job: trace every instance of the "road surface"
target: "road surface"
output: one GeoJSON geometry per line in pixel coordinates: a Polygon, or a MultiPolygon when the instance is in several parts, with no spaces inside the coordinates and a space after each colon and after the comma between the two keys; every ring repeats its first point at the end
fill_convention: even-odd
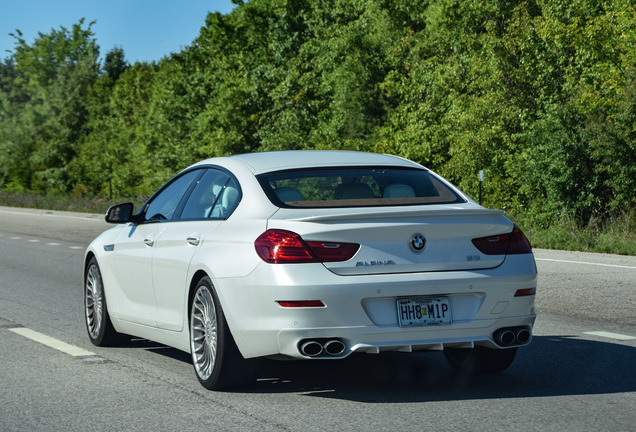
{"type": "Polygon", "coordinates": [[[440,353],[361,355],[337,362],[266,362],[253,389],[239,392],[213,392],[203,389],[196,380],[188,354],[144,340],[134,340],[128,347],[96,348],[88,341],[82,315],[82,261],[85,246],[100,232],[108,227],[101,216],[0,207],[0,427],[0,431],[161,431],[220,430],[307,431],[329,430],[376,431],[416,430],[439,431],[629,431],[636,425],[636,257],[535,250],[540,277],[536,302],[538,314],[532,345],[520,350],[514,364],[504,373],[490,377],[469,377],[454,375],[440,353]]]}

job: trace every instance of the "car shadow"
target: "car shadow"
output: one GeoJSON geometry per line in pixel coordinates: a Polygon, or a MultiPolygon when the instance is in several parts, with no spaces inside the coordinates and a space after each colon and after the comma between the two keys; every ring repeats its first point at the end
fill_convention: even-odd
{"type": "MultiPolygon", "coordinates": [[[[362,354],[355,354],[343,360],[280,361],[264,360],[260,364],[256,382],[250,389],[233,391],[237,393],[301,393],[305,396],[339,399],[371,403],[393,403],[481,399],[516,398],[619,393],[636,391],[636,348],[618,343],[604,342],[559,335],[555,336],[534,336],[533,341],[528,347],[520,348],[512,366],[502,373],[490,375],[465,375],[451,369],[441,352],[362,354]]],[[[191,365],[190,355],[177,349],[142,339],[133,338],[126,347],[142,349],[191,365]]]]}
{"type": "Polygon", "coordinates": [[[338,361],[264,361],[256,384],[247,392],[266,393],[290,392],[303,393],[307,396],[349,400],[372,403],[392,403],[478,399],[534,397],[636,392],[636,348],[621,344],[587,340],[572,336],[534,336],[532,344],[519,350],[516,360],[509,369],[499,374],[470,376],[457,373],[449,367],[441,353],[386,353],[378,355],[360,354],[338,361]]]}
{"type": "Polygon", "coordinates": [[[133,348],[146,350],[178,361],[192,365],[192,362],[190,354],[172,347],[148,340],[131,336],[130,340],[126,341],[118,346],[122,348],[133,348]]]}

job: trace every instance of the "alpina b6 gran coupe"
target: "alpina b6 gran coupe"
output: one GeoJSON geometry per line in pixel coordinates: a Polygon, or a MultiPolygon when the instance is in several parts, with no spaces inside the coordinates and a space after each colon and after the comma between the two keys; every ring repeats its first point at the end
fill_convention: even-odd
{"type": "Polygon", "coordinates": [[[198,380],[209,390],[248,386],[256,377],[255,359],[341,359],[355,353],[442,351],[452,367],[483,373],[502,371],[512,363],[518,347],[530,344],[535,316],[536,267],[530,244],[522,232],[500,211],[483,208],[440,176],[414,162],[387,155],[332,151],[298,151],[249,154],[208,159],[189,167],[167,182],[135,214],[131,202],[110,207],[105,220],[117,225],[94,240],[86,251],[84,269],[84,307],[88,335],[94,344],[102,346],[120,343],[122,336],[132,335],[165,344],[190,353],[198,380]]]}

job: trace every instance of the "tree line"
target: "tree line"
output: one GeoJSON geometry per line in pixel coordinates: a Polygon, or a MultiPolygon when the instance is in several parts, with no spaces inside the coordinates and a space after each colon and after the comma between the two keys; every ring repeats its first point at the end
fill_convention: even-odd
{"type": "Polygon", "coordinates": [[[338,0],[234,0],[237,5],[230,14],[208,13],[197,38],[187,47],[156,62],[129,64],[121,47],[108,51],[102,59],[92,23],[82,19],[70,29],[53,29],[28,43],[16,29],[14,50],[0,65],[0,188],[6,191],[117,197],[147,195],[179,170],[203,158],[237,153],[291,149],[347,149],[390,153],[412,159],[448,178],[472,196],[478,195],[478,170],[485,170],[484,205],[527,213],[538,223],[549,223],[558,213],[572,216],[581,222],[635,210],[636,200],[636,3],[630,0],[338,0]]]}

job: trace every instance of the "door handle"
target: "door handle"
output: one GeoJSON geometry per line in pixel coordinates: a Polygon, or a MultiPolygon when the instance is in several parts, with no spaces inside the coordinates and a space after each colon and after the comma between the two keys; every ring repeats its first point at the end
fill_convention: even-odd
{"type": "Polygon", "coordinates": [[[200,237],[198,236],[192,235],[187,238],[187,241],[190,245],[197,246],[200,244],[200,237]]]}
{"type": "Polygon", "coordinates": [[[154,246],[154,239],[150,238],[146,238],[145,237],[144,242],[147,246],[152,247],[154,246]]]}

